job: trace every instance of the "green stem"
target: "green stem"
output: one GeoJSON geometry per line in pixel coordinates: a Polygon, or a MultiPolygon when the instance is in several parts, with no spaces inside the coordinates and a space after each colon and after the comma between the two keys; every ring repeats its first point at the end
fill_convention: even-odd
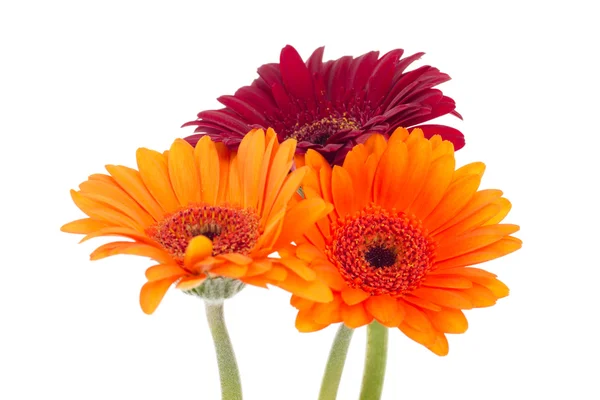
{"type": "Polygon", "coordinates": [[[383,388],[387,357],[388,333],[388,328],[374,320],[367,328],[367,346],[362,385],[360,396],[360,400],[380,400],[383,388]]]}
{"type": "Polygon", "coordinates": [[[341,323],[332,345],[326,367],[323,377],[319,396],[318,400],[335,400],[336,398],[346,358],[349,345],[354,331],[341,323]]]}
{"type": "Polygon", "coordinates": [[[235,355],[223,316],[223,301],[205,301],[206,314],[213,339],[215,347],[220,377],[222,396],[222,400],[242,400],[242,394],[240,377],[235,355]]]}

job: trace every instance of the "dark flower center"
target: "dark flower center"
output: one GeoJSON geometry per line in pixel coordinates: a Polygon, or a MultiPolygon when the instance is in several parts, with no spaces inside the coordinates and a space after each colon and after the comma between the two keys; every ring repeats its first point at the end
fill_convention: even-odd
{"type": "Polygon", "coordinates": [[[372,204],[353,216],[348,215],[340,219],[332,230],[332,238],[325,251],[330,261],[336,266],[342,277],[350,287],[358,288],[373,295],[381,295],[402,296],[419,287],[429,272],[434,268],[435,242],[423,228],[420,222],[413,217],[401,212],[387,211],[372,204]]]}
{"type": "Polygon", "coordinates": [[[288,134],[285,138],[295,138],[298,142],[307,141],[315,144],[324,145],[330,137],[341,131],[350,131],[360,129],[359,123],[351,117],[343,116],[338,117],[330,116],[314,122],[308,123],[301,125],[298,123],[291,129],[292,133],[288,134]]]}
{"type": "Polygon", "coordinates": [[[365,253],[365,260],[375,268],[381,268],[391,266],[395,264],[397,256],[396,252],[392,248],[387,248],[381,245],[376,245],[369,248],[365,253]]]}

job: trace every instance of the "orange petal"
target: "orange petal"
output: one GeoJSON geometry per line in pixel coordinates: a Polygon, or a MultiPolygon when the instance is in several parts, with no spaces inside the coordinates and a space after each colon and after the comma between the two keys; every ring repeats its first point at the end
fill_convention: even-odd
{"type": "MultiPolygon", "coordinates": [[[[154,218],[115,183],[108,183],[97,180],[89,180],[80,184],[80,190],[82,195],[94,200],[105,203],[124,214],[132,218],[142,226],[149,226],[155,222],[154,218]]],[[[162,218],[162,209],[158,214],[158,218],[162,218]]]]}
{"type": "Polygon", "coordinates": [[[333,295],[329,287],[323,282],[319,280],[309,281],[305,281],[292,272],[288,272],[287,277],[282,282],[278,282],[277,286],[291,293],[303,298],[317,302],[328,302],[333,300],[333,295]]]}
{"type": "Polygon", "coordinates": [[[423,287],[413,290],[412,295],[428,300],[439,305],[451,308],[464,309],[468,309],[472,308],[472,304],[466,296],[462,295],[459,291],[448,289],[438,289],[423,287]]]}
{"type": "Polygon", "coordinates": [[[481,162],[475,162],[468,164],[461,167],[455,171],[453,179],[455,182],[462,178],[473,175],[477,175],[482,176],[485,170],[485,164],[481,162]]]}
{"type": "Polygon", "coordinates": [[[344,324],[348,327],[354,329],[363,326],[367,325],[372,322],[373,316],[368,313],[365,309],[363,304],[361,303],[353,305],[348,305],[342,302],[341,307],[341,314],[344,324]]]}
{"type": "Polygon", "coordinates": [[[220,165],[219,154],[214,143],[209,136],[203,136],[196,145],[193,152],[201,189],[201,197],[203,202],[212,205],[217,204],[217,200],[220,189],[221,181],[220,165]]]}
{"type": "Polygon", "coordinates": [[[426,347],[435,354],[439,356],[445,356],[448,354],[449,348],[447,339],[444,333],[438,332],[436,330],[435,334],[436,334],[434,343],[426,347]]]}
{"type": "Polygon", "coordinates": [[[283,281],[287,278],[288,274],[288,271],[284,268],[280,266],[274,265],[270,269],[263,274],[263,277],[272,281],[278,282],[283,281]]]}
{"type": "Polygon", "coordinates": [[[145,235],[136,230],[130,228],[120,227],[106,227],[98,230],[85,236],[79,243],[82,243],[93,238],[105,236],[105,237],[112,236],[119,236],[129,238],[134,240],[138,242],[145,243],[154,246],[156,242],[145,235]]]}
{"type": "Polygon", "coordinates": [[[228,177],[229,178],[228,185],[228,189],[226,199],[228,203],[233,204],[241,204],[243,200],[242,188],[241,183],[240,174],[238,166],[237,154],[232,152],[231,159],[229,164],[229,168],[228,177]]]}
{"type": "Polygon", "coordinates": [[[163,210],[148,190],[143,181],[140,173],[136,170],[123,166],[118,166],[106,165],[106,169],[122,189],[126,192],[139,204],[152,215],[159,217],[163,212],[163,210]]]}
{"type": "Polygon", "coordinates": [[[458,276],[446,275],[429,275],[423,283],[423,286],[443,288],[461,289],[469,288],[473,285],[469,279],[458,276]]]}
{"type": "Polygon", "coordinates": [[[269,289],[268,288],[267,284],[271,284],[272,282],[268,279],[267,279],[263,276],[245,276],[240,278],[239,279],[239,280],[247,284],[262,288],[269,289]]]}
{"type": "Polygon", "coordinates": [[[512,205],[508,199],[502,197],[495,201],[495,203],[500,209],[498,213],[494,217],[487,221],[484,225],[492,225],[500,223],[508,214],[512,207],[512,205]]]}
{"type": "Polygon", "coordinates": [[[76,206],[82,210],[86,214],[96,220],[99,220],[115,226],[127,227],[139,231],[143,231],[143,227],[138,222],[118,211],[110,206],[87,197],[78,192],[71,190],[71,196],[76,206]]]}
{"type": "Polygon", "coordinates": [[[479,186],[481,179],[481,175],[472,175],[452,184],[448,189],[442,199],[432,212],[424,219],[423,224],[429,231],[433,231],[455,216],[457,212],[463,208],[471,199],[479,186]]]}
{"type": "Polygon", "coordinates": [[[296,252],[297,257],[305,261],[310,262],[314,260],[319,259],[326,260],[327,256],[321,252],[318,248],[311,244],[306,243],[300,245],[296,248],[296,252]]]}
{"type": "Polygon", "coordinates": [[[171,146],[168,159],[168,167],[170,179],[173,189],[180,205],[185,206],[191,203],[198,203],[202,201],[202,193],[200,183],[200,178],[194,160],[194,150],[192,146],[183,139],[176,139],[171,146]]]}
{"type": "Polygon", "coordinates": [[[173,212],[179,207],[179,203],[172,188],[169,176],[167,160],[164,155],[158,152],[144,148],[139,148],[136,154],[137,163],[142,181],[161,208],[168,213],[173,212]]]}
{"type": "Polygon", "coordinates": [[[240,265],[246,265],[250,264],[253,260],[252,258],[238,253],[225,253],[217,256],[217,258],[224,259],[231,262],[232,263],[240,265]]]}
{"type": "Polygon", "coordinates": [[[311,310],[302,310],[298,312],[295,323],[296,328],[301,332],[314,332],[322,329],[326,327],[327,325],[317,323],[313,319],[311,310]]]}
{"type": "Polygon", "coordinates": [[[312,198],[303,200],[294,205],[286,212],[279,237],[274,247],[277,248],[285,245],[295,240],[306,233],[310,228],[314,226],[316,222],[324,217],[332,211],[333,207],[319,198],[312,198]]]}
{"type": "Polygon", "coordinates": [[[497,279],[492,279],[480,277],[469,277],[472,281],[481,285],[485,287],[491,291],[497,298],[501,298],[505,297],[509,295],[509,289],[504,283],[497,279]]]}
{"type": "Polygon", "coordinates": [[[380,160],[376,170],[373,185],[373,194],[375,202],[385,208],[390,209],[395,207],[396,200],[400,197],[404,187],[400,184],[404,182],[407,171],[408,159],[408,151],[405,143],[402,142],[388,145],[380,160]]]}
{"type": "Polygon", "coordinates": [[[288,175],[283,184],[281,189],[278,194],[273,203],[273,205],[269,214],[269,220],[275,215],[283,210],[285,210],[292,197],[297,191],[308,168],[304,167],[300,169],[297,169],[288,175]]]}
{"type": "Polygon", "coordinates": [[[175,276],[179,276],[180,277],[188,274],[187,271],[174,264],[160,264],[148,268],[145,273],[146,278],[150,281],[156,281],[175,276]]]}
{"type": "Polygon", "coordinates": [[[404,318],[405,312],[404,308],[398,304],[397,300],[388,295],[381,295],[379,296],[372,296],[365,301],[365,307],[368,312],[383,325],[390,327],[396,327],[401,323],[404,318]]]}
{"type": "Polygon", "coordinates": [[[249,266],[248,264],[248,269],[246,275],[247,276],[254,276],[263,274],[268,271],[273,267],[272,262],[269,260],[253,260],[251,264],[249,266]]]}
{"type": "Polygon", "coordinates": [[[414,145],[408,148],[406,174],[402,184],[402,190],[398,193],[398,197],[395,199],[394,204],[397,210],[405,210],[411,205],[426,183],[426,179],[431,165],[432,152],[431,143],[427,139],[422,139],[417,141],[414,145]]]}
{"type": "Polygon", "coordinates": [[[292,295],[290,300],[290,304],[294,307],[299,310],[307,310],[317,303],[314,302],[295,295],[292,295]]]}
{"type": "Polygon", "coordinates": [[[265,135],[263,130],[260,129],[249,132],[242,140],[238,149],[238,166],[240,174],[240,180],[242,191],[243,207],[257,209],[258,203],[258,193],[260,178],[260,172],[265,150],[265,135]]]}
{"type": "Polygon", "coordinates": [[[340,216],[345,216],[353,213],[357,210],[355,205],[354,198],[355,188],[354,188],[350,174],[343,168],[339,166],[334,166],[332,173],[332,195],[337,214],[340,216]]]}
{"type": "Polygon", "coordinates": [[[341,306],[342,300],[338,294],[331,302],[325,303],[315,303],[314,307],[312,311],[314,321],[320,324],[328,325],[342,321],[341,312],[341,306]]]}
{"type": "Polygon", "coordinates": [[[451,182],[455,164],[455,159],[453,154],[442,157],[434,161],[428,171],[423,187],[409,208],[407,213],[411,213],[423,221],[441,201],[447,189],[451,182]]]}
{"type": "Polygon", "coordinates": [[[408,325],[414,329],[422,332],[426,332],[432,330],[432,326],[429,320],[424,312],[420,309],[409,304],[405,302],[400,302],[404,309],[405,313],[402,325],[408,325]]]}
{"type": "Polygon", "coordinates": [[[351,181],[355,190],[353,194],[356,209],[360,210],[367,206],[367,205],[370,200],[369,195],[370,189],[367,185],[367,175],[365,165],[369,154],[363,144],[357,144],[346,156],[343,163],[343,169],[348,172],[351,181]]]}
{"type": "Polygon", "coordinates": [[[436,241],[441,242],[447,239],[453,239],[454,237],[462,235],[474,229],[486,224],[487,222],[500,212],[500,206],[493,204],[489,204],[456,224],[448,227],[447,229],[439,230],[434,234],[432,235],[436,241]]]}
{"type": "Polygon", "coordinates": [[[226,264],[222,264],[214,267],[210,269],[210,274],[213,275],[223,276],[236,279],[245,276],[248,269],[248,265],[241,265],[233,263],[228,263],[226,264]]]}
{"type": "Polygon", "coordinates": [[[345,281],[341,276],[339,272],[336,267],[331,264],[327,261],[320,262],[311,264],[311,267],[316,271],[318,278],[322,280],[332,289],[337,291],[341,291],[347,288],[345,281]]]}
{"type": "Polygon", "coordinates": [[[90,260],[97,260],[111,256],[121,254],[125,254],[149,257],[150,258],[161,263],[168,264],[172,263],[173,261],[172,257],[163,250],[146,244],[133,242],[110,242],[99,247],[90,254],[90,260]]]}
{"type": "Polygon", "coordinates": [[[177,275],[164,279],[148,282],[142,286],[140,294],[140,304],[144,313],[148,314],[152,314],[156,309],[162,300],[166,292],[169,288],[179,277],[177,275]]]}
{"type": "Polygon", "coordinates": [[[433,329],[429,329],[425,331],[420,331],[412,327],[406,323],[402,323],[398,327],[407,337],[420,344],[426,346],[431,346],[435,343],[436,339],[436,334],[433,329]]]}
{"type": "Polygon", "coordinates": [[[522,241],[513,237],[506,237],[494,243],[476,250],[472,252],[439,262],[436,262],[436,268],[439,270],[451,268],[455,268],[464,266],[473,265],[494,259],[508,254],[520,249],[522,245],[522,241]]]}
{"type": "Polygon", "coordinates": [[[177,283],[176,288],[183,290],[188,290],[193,289],[197,287],[203,283],[206,279],[206,278],[205,274],[204,276],[192,276],[186,277],[182,279],[177,283]]]}
{"type": "Polygon", "coordinates": [[[440,262],[444,260],[466,254],[485,247],[499,241],[505,237],[519,230],[519,226],[510,224],[504,224],[500,225],[484,226],[475,229],[465,234],[442,241],[436,251],[436,261],[440,262]]]}
{"type": "Polygon", "coordinates": [[[410,295],[406,295],[401,299],[422,309],[426,309],[434,311],[440,311],[442,308],[438,305],[426,300],[416,297],[410,295]]]}
{"type": "MultiPolygon", "coordinates": [[[[387,146],[387,142],[385,138],[382,134],[373,134],[365,141],[364,145],[368,152],[381,156],[385,150],[387,146]]],[[[394,132],[401,132],[398,130],[403,128],[399,128],[394,132]]],[[[404,133],[400,133],[400,135],[404,135],[404,133]]],[[[398,141],[403,141],[402,139],[398,141]]],[[[400,138],[400,136],[397,137],[400,138]]]]}
{"type": "Polygon", "coordinates": [[[479,308],[492,306],[496,304],[497,298],[490,290],[483,286],[476,283],[475,282],[471,288],[462,290],[463,295],[469,298],[474,307],[479,308]]]}
{"type": "Polygon", "coordinates": [[[222,142],[218,142],[214,144],[219,157],[219,164],[220,162],[219,171],[220,176],[219,179],[219,190],[218,194],[217,199],[218,204],[224,204],[227,200],[227,195],[229,181],[230,161],[230,153],[226,145],[225,146],[222,142]]]}
{"type": "Polygon", "coordinates": [[[488,271],[477,268],[456,267],[454,268],[450,268],[438,270],[434,270],[428,274],[432,276],[439,275],[459,275],[467,277],[474,276],[478,276],[482,277],[493,278],[492,279],[498,276],[488,271]]]}
{"type": "Polygon", "coordinates": [[[431,233],[433,235],[454,225],[477,212],[487,205],[496,203],[498,199],[500,199],[503,193],[499,190],[495,189],[484,189],[476,192],[468,203],[454,216],[431,233]]]}
{"type": "Polygon", "coordinates": [[[360,289],[347,287],[342,290],[341,295],[343,300],[346,304],[351,306],[362,302],[369,298],[370,294],[360,289]]]}
{"type": "Polygon", "coordinates": [[[62,226],[60,230],[67,233],[82,234],[88,234],[95,231],[112,226],[108,223],[103,221],[96,220],[91,218],[85,218],[70,222],[62,226]]]}
{"type": "MultiPolygon", "coordinates": [[[[408,139],[410,134],[408,130],[406,128],[400,127],[395,129],[390,138],[388,143],[400,142],[404,142],[408,139]]],[[[418,129],[414,129],[413,131],[421,131],[421,135],[422,134],[422,130],[418,129]]]]}
{"type": "Polygon", "coordinates": [[[436,329],[437,330],[444,333],[449,333],[458,334],[466,332],[468,328],[468,322],[462,311],[454,309],[445,308],[438,312],[425,311],[431,322],[436,329]]]}
{"type": "Polygon", "coordinates": [[[205,236],[200,235],[193,238],[190,241],[187,246],[184,258],[184,265],[190,268],[204,259],[211,256],[213,248],[212,241],[205,236]]]}
{"type": "MultiPolygon", "coordinates": [[[[277,196],[280,191],[284,181],[288,174],[289,174],[296,145],[296,143],[293,139],[292,141],[284,141],[276,151],[269,168],[268,175],[263,194],[264,198],[262,206],[262,213],[268,215],[271,211],[274,203],[277,196]]],[[[263,169],[264,165],[267,161],[263,161],[263,169]]],[[[301,168],[299,165],[297,168],[301,168]]]]}
{"type": "Polygon", "coordinates": [[[297,258],[280,258],[279,263],[283,265],[292,271],[304,280],[309,281],[315,280],[317,276],[316,272],[307,266],[306,262],[303,261],[297,258]]]}

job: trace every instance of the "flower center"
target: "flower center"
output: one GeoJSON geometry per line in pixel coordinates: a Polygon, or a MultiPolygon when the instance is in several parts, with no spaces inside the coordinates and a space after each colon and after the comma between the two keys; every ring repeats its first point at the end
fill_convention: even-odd
{"type": "Polygon", "coordinates": [[[256,243],[259,236],[259,217],[254,211],[232,207],[201,205],[193,205],[172,214],[146,230],[147,235],[155,240],[180,263],[182,264],[186,249],[191,239],[196,236],[203,235],[209,238],[213,243],[213,256],[226,253],[235,253],[248,254],[256,243]]]}
{"type": "Polygon", "coordinates": [[[427,274],[432,270],[436,243],[428,235],[418,220],[404,213],[390,212],[372,205],[357,214],[340,219],[333,230],[331,243],[327,245],[326,252],[330,261],[336,265],[341,275],[350,287],[359,288],[373,295],[388,294],[394,296],[401,296],[419,287],[427,274]]]}
{"type": "Polygon", "coordinates": [[[324,145],[330,137],[341,131],[348,131],[360,129],[360,125],[352,118],[345,116],[336,117],[332,116],[329,116],[314,122],[308,123],[301,125],[298,122],[292,129],[292,133],[286,136],[286,138],[295,138],[298,142],[305,141],[321,145],[324,145]]]}

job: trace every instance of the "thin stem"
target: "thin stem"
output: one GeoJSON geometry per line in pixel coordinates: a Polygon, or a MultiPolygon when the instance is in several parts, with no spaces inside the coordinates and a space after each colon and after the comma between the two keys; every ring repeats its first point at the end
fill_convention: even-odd
{"type": "Polygon", "coordinates": [[[363,378],[360,396],[360,400],[380,400],[383,388],[387,357],[388,335],[388,328],[374,320],[367,328],[367,344],[363,378]]]}
{"type": "Polygon", "coordinates": [[[208,321],[215,347],[220,377],[222,396],[222,400],[242,400],[242,393],[240,377],[235,355],[223,316],[223,301],[205,301],[205,308],[208,321]]]}
{"type": "Polygon", "coordinates": [[[343,323],[341,323],[333,342],[323,377],[319,396],[318,400],[335,400],[336,398],[344,366],[349,346],[354,330],[345,326],[343,323]]]}

